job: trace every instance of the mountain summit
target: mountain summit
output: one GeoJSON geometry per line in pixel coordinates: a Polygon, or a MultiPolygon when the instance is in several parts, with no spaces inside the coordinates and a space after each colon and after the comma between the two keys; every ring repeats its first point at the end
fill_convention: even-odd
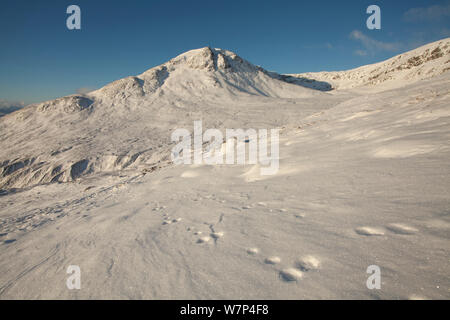
{"type": "Polygon", "coordinates": [[[96,99],[106,100],[117,99],[121,100],[125,99],[154,96],[160,97],[165,96],[184,98],[196,96],[206,98],[205,93],[213,91],[216,96],[258,95],[272,97],[303,97],[313,95],[311,91],[289,83],[281,76],[258,67],[243,59],[234,53],[226,50],[205,47],[200,49],[192,50],[182,54],[159,66],[152,68],[139,75],[118,80],[94,92],[90,95],[96,99]]]}

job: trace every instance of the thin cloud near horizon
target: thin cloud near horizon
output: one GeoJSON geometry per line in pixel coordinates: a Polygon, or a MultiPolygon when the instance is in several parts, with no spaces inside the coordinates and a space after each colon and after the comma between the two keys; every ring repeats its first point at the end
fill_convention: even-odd
{"type": "Polygon", "coordinates": [[[77,89],[76,88],[76,93],[79,94],[83,95],[91,92],[97,89],[90,87],[82,87],[77,89]]]}
{"type": "Polygon", "coordinates": [[[358,30],[354,30],[349,34],[350,39],[360,42],[364,49],[359,49],[354,52],[355,54],[360,56],[373,55],[379,52],[396,52],[402,49],[403,45],[397,42],[385,42],[373,39],[362,32],[358,30]]]}
{"type": "Polygon", "coordinates": [[[417,22],[436,22],[440,21],[445,18],[450,18],[450,1],[443,5],[434,5],[427,7],[412,8],[405,12],[403,16],[404,21],[412,23],[417,22]]]}
{"type": "Polygon", "coordinates": [[[9,101],[5,99],[0,99],[0,116],[13,112],[22,108],[26,105],[25,104],[23,101],[9,101]]]}

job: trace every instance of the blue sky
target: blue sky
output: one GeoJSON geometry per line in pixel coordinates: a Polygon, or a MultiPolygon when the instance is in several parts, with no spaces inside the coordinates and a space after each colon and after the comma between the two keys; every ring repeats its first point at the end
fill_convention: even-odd
{"type": "Polygon", "coordinates": [[[88,89],[98,88],[114,80],[142,72],[188,50],[208,46],[231,50],[253,63],[270,70],[282,73],[295,73],[326,70],[342,70],[380,61],[423,44],[450,36],[450,1],[417,0],[381,1],[350,0],[342,1],[229,0],[225,1],[185,0],[134,0],[122,1],[79,0],[35,1],[9,0],[0,2],[0,107],[20,102],[27,104],[55,98],[88,89]],[[366,26],[366,8],[372,4],[380,5],[382,17],[382,30],[369,30],[366,26]],[[81,9],[81,30],[67,30],[66,25],[66,7],[76,3],[81,9]]]}

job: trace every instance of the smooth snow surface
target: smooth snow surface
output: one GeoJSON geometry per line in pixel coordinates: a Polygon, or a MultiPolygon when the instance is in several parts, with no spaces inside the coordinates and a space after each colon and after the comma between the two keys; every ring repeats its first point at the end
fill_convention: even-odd
{"type": "Polygon", "coordinates": [[[283,76],[256,67],[229,51],[206,48],[190,51],[137,76],[118,80],[85,96],[75,95],[33,105],[0,118],[0,299],[67,299],[336,299],[450,299],[450,107],[449,38],[420,48],[382,63],[346,72],[283,76]],[[175,166],[170,162],[171,134],[176,128],[193,129],[193,120],[202,120],[205,128],[280,128],[280,169],[275,176],[259,176],[259,165],[175,166]],[[381,290],[368,290],[366,268],[377,264],[381,270],[381,290]],[[78,265],[81,270],[81,290],[67,290],[68,265],[78,265]]]}

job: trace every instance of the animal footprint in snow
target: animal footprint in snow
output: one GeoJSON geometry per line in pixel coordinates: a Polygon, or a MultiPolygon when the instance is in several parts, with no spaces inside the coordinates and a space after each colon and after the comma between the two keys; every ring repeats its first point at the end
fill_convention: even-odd
{"type": "Polygon", "coordinates": [[[402,224],[391,224],[387,226],[387,229],[397,234],[402,234],[407,235],[416,233],[418,230],[412,227],[402,224]]]}
{"type": "Polygon", "coordinates": [[[296,281],[300,280],[303,276],[303,274],[300,270],[293,268],[288,268],[281,271],[280,272],[280,276],[283,280],[288,281],[296,281]]]}
{"type": "Polygon", "coordinates": [[[247,253],[251,255],[255,255],[259,253],[259,249],[257,248],[249,248],[248,250],[247,248],[247,253]]]}
{"type": "Polygon", "coordinates": [[[210,241],[211,239],[210,237],[206,236],[202,237],[197,240],[197,243],[206,243],[210,241]]]}
{"type": "Polygon", "coordinates": [[[169,224],[176,223],[182,220],[181,218],[171,219],[173,218],[168,217],[167,216],[163,222],[163,225],[167,225],[169,224]]]}
{"type": "Polygon", "coordinates": [[[273,264],[271,265],[277,264],[281,262],[281,259],[280,258],[276,256],[274,256],[266,258],[264,262],[267,264],[273,264]]]}
{"type": "Polygon", "coordinates": [[[199,174],[197,172],[193,171],[186,171],[181,174],[182,179],[183,178],[194,178],[199,176],[199,174]]]}
{"type": "Polygon", "coordinates": [[[263,202],[259,202],[256,204],[263,207],[267,207],[267,203],[263,202]]]}
{"type": "Polygon", "coordinates": [[[356,229],[355,228],[355,232],[361,235],[370,236],[379,236],[384,235],[384,231],[382,229],[371,227],[360,227],[356,229]]]}
{"type": "Polygon", "coordinates": [[[215,233],[211,233],[211,237],[215,239],[219,239],[219,238],[223,237],[224,233],[222,232],[213,232],[215,233]]]}
{"type": "Polygon", "coordinates": [[[317,270],[319,269],[321,264],[320,261],[320,260],[313,256],[309,255],[302,257],[301,258],[297,260],[296,264],[300,270],[305,271],[317,270]]]}

